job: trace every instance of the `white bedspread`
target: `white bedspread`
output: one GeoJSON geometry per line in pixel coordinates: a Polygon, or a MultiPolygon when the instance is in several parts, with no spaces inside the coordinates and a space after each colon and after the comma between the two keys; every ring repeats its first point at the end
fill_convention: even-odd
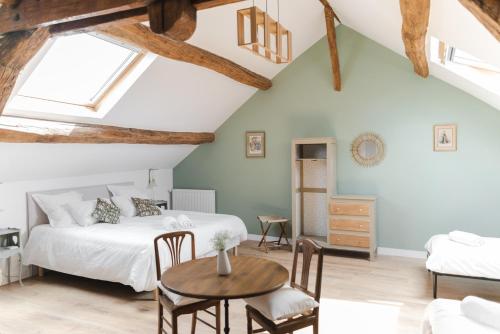
{"type": "Polygon", "coordinates": [[[499,334],[500,332],[491,327],[483,325],[470,319],[463,314],[460,309],[461,301],[444,299],[436,299],[430,303],[426,310],[422,327],[422,334],[499,334]]]}
{"type": "Polygon", "coordinates": [[[426,267],[433,272],[458,275],[479,277],[496,279],[500,279],[500,238],[483,238],[485,242],[483,246],[473,247],[469,246],[449,240],[448,235],[436,235],[431,238],[425,246],[430,255],[427,260],[426,267]]]}
{"type": "MultiPolygon", "coordinates": [[[[170,210],[164,211],[162,216],[121,218],[120,224],[97,224],[87,227],[53,228],[49,225],[40,225],[32,229],[30,237],[24,249],[23,264],[28,265],[35,265],[52,270],[84,277],[120,283],[132,286],[137,292],[154,290],[156,286],[156,275],[153,239],[160,234],[180,229],[162,222],[167,216],[176,217],[180,214],[184,214],[192,220],[195,227],[181,230],[190,230],[195,234],[196,250],[196,257],[202,257],[214,254],[209,241],[217,231],[228,231],[232,239],[230,243],[232,247],[247,239],[247,231],[245,225],[238,217],[230,215],[214,214],[170,210]]],[[[170,266],[170,257],[166,245],[161,243],[160,255],[163,271],[170,266]]],[[[190,239],[186,238],[183,245],[182,260],[190,260],[190,239]]]]}

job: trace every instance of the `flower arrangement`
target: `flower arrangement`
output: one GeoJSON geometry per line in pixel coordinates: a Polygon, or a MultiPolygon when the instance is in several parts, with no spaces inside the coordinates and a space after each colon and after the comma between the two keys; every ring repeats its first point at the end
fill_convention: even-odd
{"type": "Polygon", "coordinates": [[[229,233],[226,231],[220,231],[222,232],[217,232],[214,236],[210,241],[214,250],[217,251],[225,251],[227,246],[226,243],[230,238],[229,233]]]}

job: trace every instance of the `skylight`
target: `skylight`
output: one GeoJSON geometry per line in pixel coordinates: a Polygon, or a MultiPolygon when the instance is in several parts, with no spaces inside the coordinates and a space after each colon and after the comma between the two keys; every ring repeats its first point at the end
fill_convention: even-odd
{"type": "Polygon", "coordinates": [[[18,96],[27,98],[86,107],[94,110],[100,102],[113,87],[141,57],[141,50],[101,37],[87,34],[80,34],[70,36],[58,37],[17,93],[18,96]]]}
{"type": "Polygon", "coordinates": [[[498,87],[500,87],[500,68],[499,68],[468,53],[455,47],[449,45],[435,38],[431,38],[431,60],[434,62],[443,66],[449,70],[481,87],[490,91],[496,94],[500,94],[498,87]]]}

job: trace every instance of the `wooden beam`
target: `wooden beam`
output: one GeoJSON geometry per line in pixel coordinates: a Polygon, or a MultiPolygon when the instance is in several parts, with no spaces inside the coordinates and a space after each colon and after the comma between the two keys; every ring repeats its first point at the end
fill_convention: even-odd
{"type": "Polygon", "coordinates": [[[148,12],[150,27],[152,31],[158,34],[164,34],[174,39],[184,41],[190,38],[196,29],[196,8],[192,5],[191,0],[157,0],[148,6],[148,12]]]}
{"type": "Polygon", "coordinates": [[[412,62],[414,66],[414,71],[419,75],[425,78],[429,76],[429,71],[425,48],[427,28],[428,28],[430,7],[430,0],[400,0],[400,9],[403,20],[402,29],[402,36],[405,47],[406,54],[412,62]]]}
{"type": "Polygon", "coordinates": [[[25,66],[49,38],[49,34],[46,28],[40,28],[35,30],[16,32],[11,32],[0,36],[0,116],[10,96],[16,82],[19,74],[25,66]]]}
{"type": "Polygon", "coordinates": [[[86,124],[58,122],[51,121],[27,119],[11,117],[3,117],[0,121],[0,142],[15,143],[51,143],[86,144],[110,144],[114,143],[129,144],[150,144],[159,145],[182,144],[196,145],[213,142],[216,139],[214,133],[172,132],[148,130],[110,126],[86,124]]]}
{"type": "Polygon", "coordinates": [[[49,27],[49,32],[53,35],[67,35],[90,32],[100,27],[111,24],[131,24],[140,23],[148,20],[148,10],[146,6],[125,11],[104,15],[56,24],[49,27]]]}
{"type": "Polygon", "coordinates": [[[107,35],[122,42],[134,45],[164,57],[197,65],[210,69],[233,79],[237,81],[260,89],[267,90],[272,86],[272,81],[245,68],[229,60],[187,43],[173,39],[163,35],[153,34],[146,26],[139,24],[134,25],[114,26],[109,26],[97,29],[96,31],[107,35]]]}
{"type": "Polygon", "coordinates": [[[194,5],[197,10],[204,10],[216,7],[230,4],[240,2],[246,0],[192,0],[193,5],[194,5]]]}
{"type": "Polygon", "coordinates": [[[333,83],[335,91],[341,91],[341,75],[340,68],[338,51],[337,47],[336,38],[335,17],[336,19],[337,17],[332,7],[327,3],[326,3],[324,8],[325,18],[330,55],[333,78],[333,83]]]}
{"type": "Polygon", "coordinates": [[[104,15],[147,6],[155,0],[54,0],[7,0],[4,6],[0,7],[0,34],[13,31],[25,30],[29,30],[37,27],[50,25],[62,22],[78,20],[90,17],[104,15]]]}
{"type": "Polygon", "coordinates": [[[459,2],[473,14],[500,43],[500,0],[459,0],[459,2]]]}

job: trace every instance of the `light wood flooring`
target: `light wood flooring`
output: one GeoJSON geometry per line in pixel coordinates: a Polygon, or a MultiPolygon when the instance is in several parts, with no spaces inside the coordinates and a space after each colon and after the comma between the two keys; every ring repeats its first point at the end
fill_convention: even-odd
{"type": "MultiPolygon", "coordinates": [[[[85,279],[53,272],[49,272],[46,277],[26,280],[24,288],[14,284],[0,287],[0,334],[65,334],[94,333],[98,334],[117,333],[156,333],[156,302],[149,300],[149,294],[137,294],[131,288],[116,284],[85,279]]],[[[424,266],[424,260],[381,256],[374,261],[336,256],[326,256],[325,260],[320,318],[320,333],[384,333],[419,333],[421,320],[426,306],[431,300],[431,278],[424,266]]],[[[440,297],[456,299],[472,294],[500,301],[500,283],[452,278],[440,278],[440,297]]],[[[231,333],[246,334],[246,322],[243,300],[230,302],[231,333]]],[[[290,269],[292,257],[290,252],[274,251],[267,255],[256,249],[255,242],[246,242],[240,249],[240,254],[266,256],[281,263],[290,269]]],[[[190,316],[181,319],[181,334],[190,333],[190,316]]],[[[214,333],[199,322],[197,333],[214,333]]],[[[312,333],[311,329],[294,333],[312,333]]]]}

